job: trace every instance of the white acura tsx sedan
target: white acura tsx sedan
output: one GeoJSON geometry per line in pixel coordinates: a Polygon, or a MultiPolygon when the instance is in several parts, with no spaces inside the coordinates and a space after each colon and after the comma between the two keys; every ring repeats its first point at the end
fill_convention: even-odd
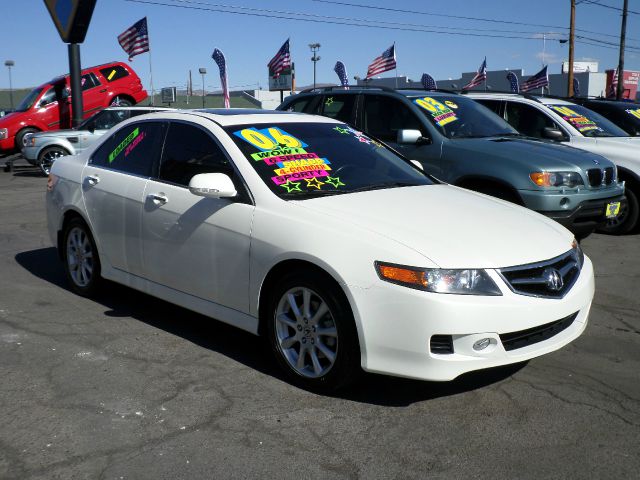
{"type": "Polygon", "coordinates": [[[82,154],[63,158],[54,163],[47,187],[48,230],[58,250],[73,291],[91,296],[106,278],[257,334],[266,336],[277,360],[292,381],[309,389],[330,390],[349,384],[361,370],[427,380],[450,380],[469,371],[524,361],[561,348],[584,332],[594,292],[593,267],[568,230],[551,220],[519,206],[439,182],[384,145],[345,124],[327,118],[290,113],[243,110],[206,110],[153,113],[122,122],[82,154]]]}

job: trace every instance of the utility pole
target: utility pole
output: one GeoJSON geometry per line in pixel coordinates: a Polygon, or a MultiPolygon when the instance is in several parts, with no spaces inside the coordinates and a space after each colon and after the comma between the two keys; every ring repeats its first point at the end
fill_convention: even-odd
{"type": "Polygon", "coordinates": [[[570,98],[574,96],[574,89],[573,85],[574,75],[574,54],[575,32],[575,16],[576,0],[571,0],[570,28],[569,43],[569,55],[568,78],[568,83],[567,87],[568,97],[570,98]]]}
{"type": "Polygon", "coordinates": [[[201,74],[202,78],[202,107],[204,110],[205,106],[205,76],[207,72],[206,68],[202,67],[198,69],[200,74],[201,74]]]}
{"type": "Polygon", "coordinates": [[[623,95],[624,87],[624,56],[626,33],[626,28],[628,8],[628,0],[624,0],[623,7],[620,41],[619,61],[618,68],[618,81],[616,95],[616,100],[621,100],[623,95]]]}

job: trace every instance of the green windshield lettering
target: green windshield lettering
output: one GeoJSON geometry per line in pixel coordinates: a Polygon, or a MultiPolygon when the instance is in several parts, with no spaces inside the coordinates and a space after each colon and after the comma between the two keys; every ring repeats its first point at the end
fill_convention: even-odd
{"type": "Polygon", "coordinates": [[[111,164],[115,158],[139,135],[139,128],[135,128],[113,151],[109,154],[108,161],[111,164]]]}

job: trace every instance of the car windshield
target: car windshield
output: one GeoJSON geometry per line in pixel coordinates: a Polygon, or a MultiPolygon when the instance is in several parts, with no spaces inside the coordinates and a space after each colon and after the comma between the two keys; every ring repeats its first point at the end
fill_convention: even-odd
{"type": "Polygon", "coordinates": [[[43,88],[39,87],[41,88],[36,88],[32,90],[29,94],[28,93],[16,108],[15,111],[24,112],[32,108],[38,98],[43,90],[43,88]]]}
{"type": "Polygon", "coordinates": [[[629,135],[623,130],[599,114],[583,106],[574,104],[569,104],[559,105],[549,104],[548,107],[569,123],[585,137],[628,137],[629,135]]]}
{"type": "Polygon", "coordinates": [[[119,123],[129,118],[148,113],[151,113],[151,110],[103,110],[97,113],[85,121],[76,128],[79,130],[107,130],[119,123]]]}
{"type": "Polygon", "coordinates": [[[409,98],[440,132],[450,139],[490,137],[505,135],[518,135],[518,132],[505,121],[489,109],[468,98],[460,96],[453,96],[440,95],[432,97],[428,96],[409,98]]]}
{"type": "Polygon", "coordinates": [[[280,123],[276,124],[246,125],[227,127],[227,132],[265,183],[277,196],[287,199],[300,199],[370,190],[409,186],[429,185],[434,182],[402,157],[384,145],[345,124],[323,123],[280,123]]]}

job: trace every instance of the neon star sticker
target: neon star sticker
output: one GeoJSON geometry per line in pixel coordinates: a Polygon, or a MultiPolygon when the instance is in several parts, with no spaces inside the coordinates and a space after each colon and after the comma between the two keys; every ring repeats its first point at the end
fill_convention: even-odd
{"type": "Polygon", "coordinates": [[[329,97],[325,102],[325,106],[329,106],[334,102],[333,97],[329,97]]]}
{"type": "Polygon", "coordinates": [[[335,130],[341,134],[349,134],[349,129],[346,128],[336,127],[333,129],[335,130]]]}
{"type": "Polygon", "coordinates": [[[321,189],[321,185],[325,184],[323,183],[325,182],[321,182],[315,177],[311,179],[304,179],[307,183],[307,188],[315,188],[319,190],[321,189]]]}
{"type": "Polygon", "coordinates": [[[345,184],[344,183],[340,181],[339,177],[334,177],[328,176],[325,183],[330,184],[335,188],[337,188],[340,186],[345,186],[345,184]]]}
{"type": "Polygon", "coordinates": [[[300,186],[300,182],[291,182],[289,179],[286,183],[279,185],[282,187],[287,189],[287,193],[290,193],[296,191],[301,192],[300,186]]]}

